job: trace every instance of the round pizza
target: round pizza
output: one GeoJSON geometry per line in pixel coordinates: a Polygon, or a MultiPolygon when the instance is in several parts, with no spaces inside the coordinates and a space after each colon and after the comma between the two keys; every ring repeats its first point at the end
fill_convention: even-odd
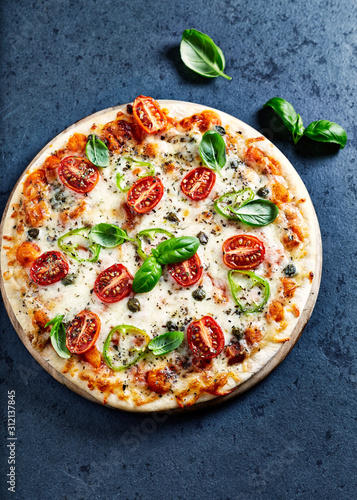
{"type": "Polygon", "coordinates": [[[26,170],[14,190],[4,214],[2,225],[1,274],[5,303],[16,330],[34,357],[59,380],[84,396],[112,407],[132,411],[153,411],[183,408],[237,393],[250,381],[255,381],[271,370],[279,353],[281,358],[289,351],[301,332],[312,309],[318,284],[320,243],[318,224],[310,198],[299,176],[289,162],[272,143],[244,123],[224,113],[195,104],[176,101],[156,101],[150,97],[138,96],[134,102],[97,113],[68,128],[43,149],[26,170]]]}

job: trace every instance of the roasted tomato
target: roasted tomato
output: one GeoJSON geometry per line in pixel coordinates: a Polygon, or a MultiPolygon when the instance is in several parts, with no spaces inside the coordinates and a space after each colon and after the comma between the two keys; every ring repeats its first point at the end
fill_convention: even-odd
{"type": "Polygon", "coordinates": [[[58,174],[61,181],[65,186],[74,191],[81,193],[86,193],[91,191],[97,183],[99,179],[99,174],[97,168],[90,162],[86,158],[77,156],[69,156],[62,159],[58,168],[58,174]]]}
{"type": "Polygon", "coordinates": [[[155,100],[150,97],[146,97],[141,95],[136,98],[133,105],[133,114],[136,121],[141,128],[148,134],[154,134],[165,129],[167,124],[167,120],[159,105],[155,100]]]}
{"type": "Polygon", "coordinates": [[[224,335],[222,330],[215,320],[209,316],[205,316],[197,321],[192,322],[189,326],[187,332],[187,337],[189,346],[194,355],[201,358],[208,359],[214,358],[220,354],[224,347],[224,335]]]}
{"type": "Polygon", "coordinates": [[[243,270],[256,268],[264,260],[265,250],[264,243],[254,236],[241,234],[231,237],[224,242],[222,247],[223,253],[223,261],[229,268],[243,270]]]}
{"type": "Polygon", "coordinates": [[[211,191],[214,185],[216,178],[216,176],[214,172],[208,168],[204,167],[199,167],[193,170],[192,170],[182,179],[181,184],[181,188],[184,194],[191,199],[195,201],[200,200],[207,198],[211,191]]]}
{"type": "Polygon", "coordinates": [[[152,209],[158,204],[162,197],[164,192],[164,188],[162,183],[158,177],[151,176],[147,176],[140,179],[133,184],[128,192],[127,199],[128,204],[138,213],[142,214],[146,213],[152,209]]]}
{"type": "Polygon", "coordinates": [[[84,353],[93,347],[100,333],[101,323],[99,317],[94,313],[87,310],[83,310],[76,315],[69,325],[66,332],[66,346],[71,353],[78,354],[82,354],[84,353]]]}
{"type": "Polygon", "coordinates": [[[232,342],[232,343],[225,347],[225,355],[227,356],[228,360],[228,365],[234,365],[243,362],[247,355],[247,353],[244,349],[239,343],[240,342],[232,342]]]}
{"type": "Polygon", "coordinates": [[[53,284],[64,278],[68,274],[69,268],[68,262],[60,252],[56,251],[49,251],[44,253],[34,261],[30,270],[30,277],[37,285],[45,286],[53,284]]]}
{"type": "Polygon", "coordinates": [[[201,262],[199,257],[196,252],[190,259],[185,261],[178,263],[168,265],[168,269],[171,275],[174,279],[180,286],[187,287],[192,285],[198,282],[202,275],[202,267],[201,262]]]}
{"type": "Polygon", "coordinates": [[[128,296],[131,293],[133,276],[129,272],[126,267],[121,264],[115,264],[99,274],[94,285],[94,292],[100,300],[106,303],[112,303],[117,302],[128,296]]]}
{"type": "Polygon", "coordinates": [[[40,249],[38,245],[29,241],[25,241],[17,248],[16,253],[16,257],[18,261],[22,265],[26,267],[30,266],[36,259],[40,254],[40,249]]]}
{"type": "Polygon", "coordinates": [[[148,385],[151,390],[160,394],[164,394],[170,390],[171,384],[170,379],[172,374],[169,369],[165,368],[166,369],[158,369],[152,370],[147,373],[147,381],[148,385]]]}

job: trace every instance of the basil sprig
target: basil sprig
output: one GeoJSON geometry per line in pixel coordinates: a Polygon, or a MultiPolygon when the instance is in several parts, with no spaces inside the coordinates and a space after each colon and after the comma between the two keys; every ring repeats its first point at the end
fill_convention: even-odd
{"type": "MultiPolygon", "coordinates": [[[[195,254],[200,244],[198,238],[185,236],[183,237],[169,239],[162,242],[155,248],[152,251],[151,255],[145,257],[146,259],[140,268],[136,273],[132,285],[133,293],[145,293],[150,291],[155,287],[161,276],[162,272],[162,265],[177,263],[187,260],[195,254]]],[[[156,228],[155,231],[159,232],[156,228]]]]}
{"type": "Polygon", "coordinates": [[[86,145],[86,155],[89,160],[93,164],[98,167],[108,167],[110,163],[109,152],[107,147],[99,138],[92,134],[89,139],[86,145]]]}
{"type": "Polygon", "coordinates": [[[57,315],[45,325],[45,328],[51,325],[50,337],[51,343],[54,349],[58,355],[62,358],[67,359],[70,357],[70,353],[66,345],[66,331],[63,322],[63,315],[57,315]]]}
{"type": "Polygon", "coordinates": [[[226,146],[225,142],[223,138],[220,134],[213,130],[208,130],[203,136],[199,146],[199,152],[202,159],[205,164],[210,168],[218,172],[225,166],[226,162],[226,146]]]}
{"type": "Polygon", "coordinates": [[[301,137],[305,136],[314,141],[339,145],[342,150],[347,142],[347,135],[344,129],[336,123],[326,120],[320,120],[312,122],[306,129],[304,129],[302,120],[300,115],[297,114],[293,106],[287,101],[278,97],[270,99],[263,107],[270,107],[277,114],[282,121],[284,125],[292,134],[294,144],[297,144],[301,137]]]}
{"type": "Polygon", "coordinates": [[[163,355],[168,353],[180,346],[183,341],[184,337],[184,333],[180,331],[171,331],[173,332],[168,332],[160,335],[152,339],[149,343],[147,347],[152,351],[154,355],[163,355]]]}
{"type": "Polygon", "coordinates": [[[336,123],[325,120],[321,120],[310,123],[304,132],[304,136],[305,136],[315,141],[319,142],[339,144],[341,149],[343,149],[347,141],[347,135],[344,129],[336,123]]]}
{"type": "Polygon", "coordinates": [[[180,48],[181,59],[188,68],[201,75],[210,78],[221,76],[231,81],[231,78],[223,72],[225,67],[225,58],[222,51],[213,41],[209,36],[195,29],[188,29],[183,32],[180,48]]]}
{"type": "Polygon", "coordinates": [[[146,293],[150,291],[155,287],[161,276],[162,272],[162,266],[158,263],[154,257],[148,257],[136,273],[132,285],[132,289],[134,293],[146,293]]]}
{"type": "Polygon", "coordinates": [[[106,248],[112,248],[122,244],[125,241],[133,241],[135,240],[127,236],[127,232],[119,227],[113,224],[105,223],[99,223],[91,228],[89,233],[89,237],[93,242],[98,244],[106,248]]]}
{"type": "Polygon", "coordinates": [[[196,252],[200,244],[199,240],[195,237],[184,236],[182,237],[169,239],[162,242],[154,249],[152,251],[153,256],[154,256],[159,264],[164,265],[182,262],[188,259],[193,256],[196,252]]]}
{"type": "Polygon", "coordinates": [[[275,220],[278,214],[278,207],[273,203],[267,200],[261,199],[255,199],[244,204],[237,209],[231,207],[231,210],[241,222],[251,226],[265,226],[269,224],[275,220]]]}
{"type": "Polygon", "coordinates": [[[277,97],[269,100],[263,107],[271,107],[274,111],[279,117],[282,121],[284,125],[292,134],[295,145],[302,135],[304,131],[303,123],[300,115],[297,114],[293,106],[287,101],[281,98],[277,97]]]}

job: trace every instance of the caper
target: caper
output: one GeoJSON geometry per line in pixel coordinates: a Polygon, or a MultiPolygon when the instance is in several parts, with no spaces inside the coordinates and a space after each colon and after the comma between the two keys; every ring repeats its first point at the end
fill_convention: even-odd
{"type": "Polygon", "coordinates": [[[72,285],[75,281],[76,275],[74,274],[67,274],[61,281],[64,286],[72,285]]]}
{"type": "Polygon", "coordinates": [[[197,237],[202,245],[206,245],[208,242],[208,237],[205,232],[204,234],[204,232],[202,232],[202,231],[197,234],[197,237]]]}
{"type": "Polygon", "coordinates": [[[37,239],[37,238],[39,234],[39,229],[37,228],[32,228],[28,230],[28,234],[27,232],[29,238],[33,239],[37,239]]]}
{"type": "Polygon", "coordinates": [[[293,263],[289,263],[283,270],[283,271],[285,275],[290,277],[294,276],[297,272],[295,265],[293,263]]]}
{"type": "Polygon", "coordinates": [[[174,212],[169,212],[166,216],[165,218],[171,222],[179,223],[177,222],[179,222],[179,218],[177,216],[174,212]]]}
{"type": "Polygon", "coordinates": [[[177,326],[173,321],[169,320],[168,322],[167,320],[166,327],[168,331],[175,331],[177,330],[177,326]]]}
{"type": "Polygon", "coordinates": [[[140,311],[141,307],[140,306],[140,302],[135,298],[130,298],[128,301],[127,306],[130,311],[134,313],[140,311]]]}
{"type": "Polygon", "coordinates": [[[242,327],[238,327],[234,326],[233,325],[231,333],[239,340],[241,340],[244,336],[244,329],[242,327]]]}
{"type": "Polygon", "coordinates": [[[201,301],[205,299],[206,295],[205,291],[201,288],[198,288],[192,292],[192,297],[196,300],[201,301]]]}
{"type": "Polygon", "coordinates": [[[88,141],[92,141],[93,139],[93,134],[89,134],[87,138],[88,141]]]}
{"type": "Polygon", "coordinates": [[[224,127],[217,125],[214,126],[215,131],[219,133],[219,134],[223,136],[226,135],[226,131],[225,131],[224,127]]]}
{"type": "Polygon", "coordinates": [[[269,190],[265,185],[264,187],[262,187],[257,191],[257,195],[260,197],[265,198],[268,196],[270,191],[269,190]]]}

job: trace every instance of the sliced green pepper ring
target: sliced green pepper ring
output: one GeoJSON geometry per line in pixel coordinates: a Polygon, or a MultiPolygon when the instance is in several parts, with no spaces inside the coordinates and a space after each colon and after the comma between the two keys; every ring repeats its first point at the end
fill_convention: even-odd
{"type": "Polygon", "coordinates": [[[131,325],[120,325],[113,328],[108,335],[103,348],[103,356],[106,363],[113,371],[122,371],[133,365],[135,363],[145,354],[147,347],[150,341],[150,337],[142,330],[131,325]]]}
{"type": "Polygon", "coordinates": [[[97,262],[100,254],[101,246],[97,243],[91,242],[88,236],[91,229],[90,227],[84,227],[72,230],[58,238],[57,243],[59,247],[62,251],[70,256],[79,262],[97,262]],[[91,253],[93,257],[86,259],[80,257],[77,251],[79,247],[79,243],[71,243],[73,242],[65,243],[64,240],[76,235],[80,235],[86,240],[88,241],[88,249],[91,253]]]}
{"type": "Polygon", "coordinates": [[[170,232],[164,229],[160,228],[152,228],[150,229],[143,230],[139,232],[138,232],[135,238],[135,241],[137,245],[137,251],[140,257],[144,260],[146,260],[151,255],[147,255],[142,249],[142,243],[141,238],[146,238],[150,240],[151,240],[158,234],[163,234],[167,236],[171,239],[172,238],[174,238],[174,235],[170,232]]]}
{"type": "Polygon", "coordinates": [[[228,279],[233,297],[243,313],[252,313],[261,311],[269,299],[270,293],[270,287],[268,281],[251,271],[232,270],[228,272],[228,279]]]}
{"type": "Polygon", "coordinates": [[[238,191],[227,193],[222,196],[218,199],[214,201],[214,206],[217,212],[221,215],[229,219],[237,219],[237,216],[231,208],[236,209],[242,206],[246,203],[254,199],[254,191],[250,188],[246,188],[238,191]]]}
{"type": "MultiPolygon", "coordinates": [[[[134,159],[130,157],[123,157],[123,159],[129,162],[135,164],[130,167],[132,169],[136,165],[148,168],[148,172],[138,176],[138,179],[148,176],[154,176],[155,174],[155,168],[150,162],[140,161],[134,159]]],[[[125,178],[125,174],[123,174],[117,173],[116,178],[116,184],[118,188],[119,188],[121,192],[126,192],[130,189],[130,185],[123,185],[123,181],[125,178]]]]}

